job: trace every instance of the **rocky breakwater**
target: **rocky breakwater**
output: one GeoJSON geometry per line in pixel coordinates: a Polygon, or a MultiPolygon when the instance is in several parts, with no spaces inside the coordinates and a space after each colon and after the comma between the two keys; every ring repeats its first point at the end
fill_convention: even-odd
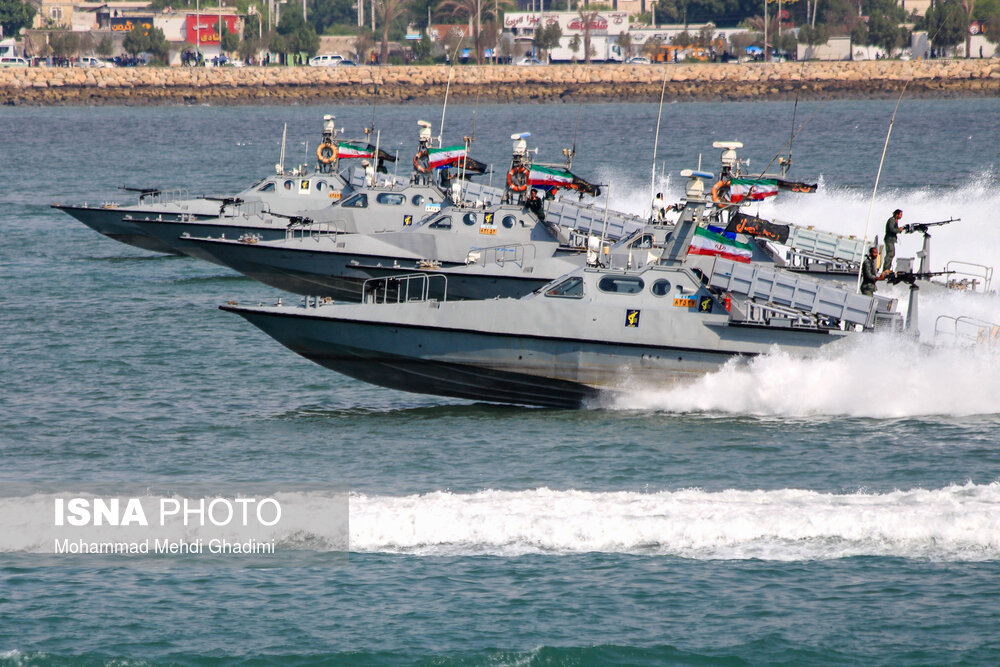
{"type": "Polygon", "coordinates": [[[0,70],[0,102],[7,104],[211,104],[366,103],[375,95],[388,102],[441,100],[451,77],[452,98],[504,102],[599,100],[657,101],[664,82],[669,100],[725,100],[850,97],[894,97],[908,81],[908,94],[919,96],[1000,96],[1000,60],[965,60],[710,64],[632,65],[474,66],[457,67],[429,66],[352,67],[140,68],[89,69],[69,68],[8,68],[0,70]]]}

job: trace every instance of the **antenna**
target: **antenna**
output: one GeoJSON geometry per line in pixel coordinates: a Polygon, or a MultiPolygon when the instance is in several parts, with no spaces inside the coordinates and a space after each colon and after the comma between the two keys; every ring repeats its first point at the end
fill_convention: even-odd
{"type": "MultiPolygon", "coordinates": [[[[445,117],[450,90],[450,86],[453,78],[454,69],[454,65],[453,63],[449,70],[449,76],[446,88],[446,94],[443,106],[441,123],[439,127],[438,144],[439,148],[443,146],[442,140],[445,117]]],[[[451,60],[454,64],[454,59],[451,60]]],[[[457,49],[456,54],[457,56],[457,49]]]]}
{"type": "MultiPolygon", "coordinates": [[[[668,67],[664,71],[664,76],[661,88],[661,93],[657,120],[653,154],[652,159],[651,180],[650,201],[651,203],[655,195],[655,164],[657,156],[660,125],[666,84],[668,73],[668,67]]],[[[651,215],[653,213],[651,207],[651,215]]]]}
{"type": "Polygon", "coordinates": [[[578,113],[572,147],[568,152],[564,148],[563,152],[567,159],[566,168],[568,170],[572,168],[572,162],[575,157],[576,151],[576,145],[582,110],[582,101],[578,106],[578,113]]]}
{"type": "Polygon", "coordinates": [[[480,97],[480,92],[477,91],[476,101],[475,103],[473,117],[473,124],[472,133],[470,141],[474,141],[475,137],[476,129],[477,114],[478,110],[478,104],[480,97]]]}
{"type": "Polygon", "coordinates": [[[787,160],[782,163],[782,175],[786,176],[792,164],[792,143],[795,137],[795,124],[797,111],[798,95],[797,92],[793,110],[793,116],[789,142],[788,143],[788,155],[787,160]]]}
{"type": "Polygon", "coordinates": [[[279,161],[279,168],[278,173],[283,175],[284,171],[285,155],[286,148],[287,122],[286,122],[283,129],[281,147],[279,161]]]}
{"type": "MultiPolygon", "coordinates": [[[[904,84],[889,123],[888,129],[877,173],[872,195],[866,220],[865,230],[863,238],[863,249],[867,246],[868,240],[867,236],[869,228],[871,216],[887,149],[891,135],[894,122],[899,107],[909,81],[904,84]]],[[[859,291],[862,277],[863,260],[858,273],[857,288],[859,291]]],[[[867,250],[862,251],[867,252],[867,250]]]]}
{"type": "Polygon", "coordinates": [[[798,135],[826,103],[828,100],[823,101],[803,123],[793,135],[790,139],[769,162],[756,178],[761,178],[775,161],[780,157],[781,153],[785,148],[790,146],[792,140],[798,136],[798,135]]]}

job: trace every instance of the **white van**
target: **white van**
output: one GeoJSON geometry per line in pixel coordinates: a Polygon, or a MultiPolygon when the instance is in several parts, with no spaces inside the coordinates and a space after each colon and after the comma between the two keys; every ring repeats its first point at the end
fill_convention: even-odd
{"type": "Polygon", "coordinates": [[[328,66],[336,66],[345,60],[343,56],[335,54],[322,54],[315,56],[309,60],[309,65],[317,67],[328,66]]]}
{"type": "Polygon", "coordinates": [[[25,58],[13,56],[0,57],[0,67],[29,67],[29,61],[25,58]]]}
{"type": "Polygon", "coordinates": [[[110,68],[115,67],[113,63],[94,56],[83,56],[79,58],[78,63],[80,67],[89,67],[110,68]]]}

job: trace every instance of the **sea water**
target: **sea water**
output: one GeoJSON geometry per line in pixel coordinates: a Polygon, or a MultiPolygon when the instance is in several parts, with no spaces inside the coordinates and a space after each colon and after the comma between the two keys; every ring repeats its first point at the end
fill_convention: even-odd
{"type": "MultiPolygon", "coordinates": [[[[951,344],[940,332],[940,315],[1000,323],[1000,297],[927,293],[921,301],[920,343],[883,333],[849,341],[807,361],[776,352],[675,388],[639,389],[572,411],[496,406],[384,390],[332,373],[288,351],[218,304],[297,299],[204,262],[149,253],[103,238],[49,204],[131,200],[117,186],[185,187],[193,193],[234,193],[272,170],[288,123],[286,167],[312,162],[325,112],[352,138],[374,122],[381,147],[399,155],[398,176],[407,177],[420,119],[439,127],[442,109],[434,106],[336,106],[311,107],[8,108],[0,110],[2,209],[0,216],[0,652],[1,664],[356,664],[515,665],[684,664],[893,665],[996,664],[1000,659],[1000,442],[1000,350],[951,344]],[[297,521],[266,533],[278,546],[272,559],[177,555],[96,557],[51,553],[52,507],[57,498],[104,492],[163,499],[186,496],[188,488],[225,492],[266,488],[297,521]],[[324,499],[343,488],[349,492],[349,554],[343,559],[324,499]]],[[[1000,267],[1000,100],[902,100],[876,195],[871,194],[895,101],[666,104],[655,171],[652,156],[657,105],[450,105],[443,133],[446,145],[475,134],[472,154],[504,178],[512,133],[530,131],[539,162],[560,162],[562,148],[575,148],[574,172],[605,185],[613,207],[644,214],[654,189],[676,201],[684,191],[680,168],[719,169],[713,140],[741,140],[753,171],[792,149],[792,179],[821,184],[816,195],[783,194],[750,211],[843,234],[878,235],[893,208],[904,209],[904,223],[962,218],[933,231],[933,269],[952,259],[1000,267]]],[[[896,256],[913,256],[921,239],[903,235],[896,256]]],[[[879,287],[905,300],[903,289],[879,287]]]]}

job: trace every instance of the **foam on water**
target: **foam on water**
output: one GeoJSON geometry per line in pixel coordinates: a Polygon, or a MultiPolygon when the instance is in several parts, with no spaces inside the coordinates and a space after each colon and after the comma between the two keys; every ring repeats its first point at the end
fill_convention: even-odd
{"type": "Polygon", "coordinates": [[[990,560],[1000,556],[1000,485],[964,485],[940,489],[833,495],[798,489],[708,492],[692,489],[655,493],[562,491],[543,488],[525,491],[485,491],[466,495],[444,492],[402,497],[352,496],[351,541],[353,551],[384,551],[423,554],[493,554],[511,556],[519,554],[601,552],[668,555],[699,559],[761,559],[787,561],[872,555],[949,560],[990,560]]]}
{"type": "Polygon", "coordinates": [[[918,417],[936,415],[968,416],[1000,413],[1000,351],[995,347],[942,346],[929,351],[907,338],[886,334],[860,336],[828,347],[807,359],[776,350],[746,362],[733,360],[717,372],[700,377],[693,382],[666,389],[629,388],[626,380],[624,393],[611,395],[601,405],[617,409],[649,409],[673,412],[714,412],[793,417],[826,415],[881,418],[918,417]]]}
{"type": "MultiPolygon", "coordinates": [[[[1000,558],[1000,484],[967,484],[935,489],[915,489],[878,493],[830,494],[798,489],[707,492],[696,488],[650,493],[535,489],[519,491],[486,490],[465,495],[443,491],[409,496],[350,495],[350,547],[352,551],[400,553],[424,556],[475,555],[573,554],[591,552],[663,555],[697,559],[821,560],[857,556],[889,556],[947,561],[980,561],[1000,558]]],[[[299,519],[282,523],[257,539],[276,539],[279,549],[330,550],[340,540],[339,529],[315,494],[281,493],[285,514],[299,519]]],[[[0,498],[0,552],[51,552],[52,533],[40,527],[51,524],[53,495],[0,498]]],[[[98,538],[88,529],[86,540],[142,539],[138,528],[105,528],[98,538]]],[[[204,532],[186,531],[170,537],[209,537],[204,532]]]]}
{"type": "MultiPolygon", "coordinates": [[[[940,347],[929,352],[900,338],[885,335],[869,336],[830,348],[808,361],[776,351],[748,363],[733,363],[691,385],[667,390],[650,390],[622,385],[628,393],[610,400],[611,407],[691,411],[715,411],[787,416],[818,415],[846,415],[864,417],[905,417],[946,414],[963,415],[1000,413],[1000,376],[996,349],[980,346],[972,348],[945,345],[950,324],[937,318],[966,316],[982,322],[1000,323],[1000,298],[957,292],[922,290],[919,328],[922,342],[940,347]]],[[[932,229],[932,269],[941,270],[950,259],[1000,268],[1000,222],[995,212],[1000,209],[1000,178],[990,170],[958,189],[924,188],[881,191],[876,198],[868,231],[869,239],[883,234],[885,220],[896,207],[904,210],[904,223],[927,222],[959,217],[962,221],[932,229]]],[[[809,195],[785,193],[744,209],[769,219],[777,219],[846,235],[863,236],[870,203],[871,193],[846,187],[828,187],[820,177],[820,190],[809,195]]],[[[649,183],[621,178],[611,195],[612,205],[640,214],[648,213],[649,183]]],[[[920,234],[901,235],[896,257],[914,257],[923,242],[920,234]]],[[[680,200],[684,183],[681,177],[658,180],[657,188],[664,187],[668,201],[680,200]]],[[[880,293],[898,298],[901,311],[906,312],[908,294],[905,285],[891,287],[881,282],[880,293]]]]}

